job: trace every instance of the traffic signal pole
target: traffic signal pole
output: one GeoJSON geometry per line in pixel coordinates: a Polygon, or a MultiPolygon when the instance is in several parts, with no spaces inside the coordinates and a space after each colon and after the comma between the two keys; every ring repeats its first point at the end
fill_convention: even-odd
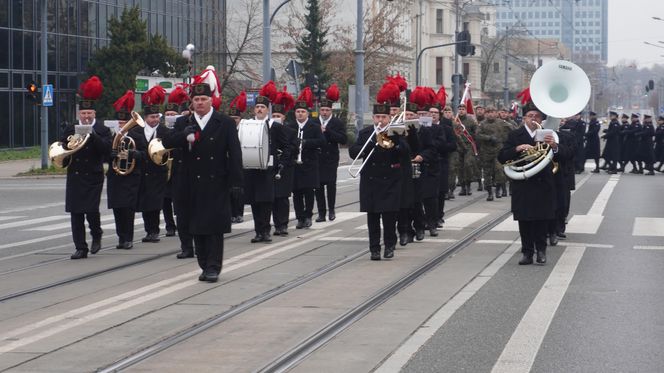
{"type": "MultiPolygon", "coordinates": [[[[41,3],[41,79],[42,90],[47,83],[48,77],[47,73],[48,69],[48,56],[47,33],[47,0],[42,0],[41,3]]],[[[48,108],[42,104],[41,107],[41,168],[44,169],[48,168],[48,108]]]]}

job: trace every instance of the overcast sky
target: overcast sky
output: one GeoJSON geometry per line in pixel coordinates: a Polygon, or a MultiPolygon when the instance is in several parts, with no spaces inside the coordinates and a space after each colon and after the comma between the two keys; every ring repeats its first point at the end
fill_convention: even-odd
{"type": "Polygon", "coordinates": [[[664,19],[664,1],[660,0],[609,0],[608,27],[608,65],[612,66],[624,59],[636,60],[639,67],[650,66],[657,63],[664,64],[664,44],[657,41],[664,41],[664,22],[652,19],[653,15],[664,19]],[[663,48],[660,48],[644,44],[644,41],[659,45],[663,48]]]}

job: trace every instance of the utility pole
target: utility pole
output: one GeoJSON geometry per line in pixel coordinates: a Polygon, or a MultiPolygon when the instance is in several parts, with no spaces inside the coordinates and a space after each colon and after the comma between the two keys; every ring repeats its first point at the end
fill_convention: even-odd
{"type": "Polygon", "coordinates": [[[363,128],[363,118],[364,114],[363,109],[363,100],[362,102],[364,85],[364,58],[365,52],[363,48],[363,0],[357,0],[357,19],[356,23],[357,31],[357,35],[355,55],[356,82],[355,103],[356,125],[356,134],[363,128]]]}
{"type": "MultiPolygon", "coordinates": [[[[458,109],[458,105],[460,100],[460,89],[458,76],[459,72],[459,55],[455,47],[454,66],[454,78],[452,83],[453,87],[453,99],[454,97],[453,106],[452,110],[456,113],[458,109]]],[[[455,20],[456,18],[455,27],[455,42],[458,41],[459,28],[460,24],[460,7],[459,0],[455,0],[455,20]]]]}
{"type": "Polygon", "coordinates": [[[508,45],[509,37],[509,28],[510,27],[506,26],[505,33],[505,45],[504,68],[504,89],[503,87],[504,95],[504,106],[508,108],[509,102],[509,97],[508,74],[508,65],[509,43],[508,45]]]}
{"type": "MultiPolygon", "coordinates": [[[[47,0],[42,0],[41,3],[41,69],[41,79],[42,91],[47,83],[48,76],[47,74],[48,68],[48,56],[47,33],[47,0]]],[[[41,107],[41,168],[44,169],[48,168],[48,107],[42,104],[41,107]]]]}
{"type": "Polygon", "coordinates": [[[271,42],[270,33],[271,29],[270,20],[270,0],[263,0],[263,83],[267,83],[271,78],[271,42]]]}

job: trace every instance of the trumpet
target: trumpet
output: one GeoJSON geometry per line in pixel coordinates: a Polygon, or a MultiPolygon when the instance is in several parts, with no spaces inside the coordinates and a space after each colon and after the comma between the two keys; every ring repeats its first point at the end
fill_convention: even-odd
{"type": "Polygon", "coordinates": [[[298,156],[296,162],[296,164],[303,164],[302,158],[303,144],[303,131],[304,130],[300,129],[298,131],[298,139],[300,140],[299,147],[298,156]]]}

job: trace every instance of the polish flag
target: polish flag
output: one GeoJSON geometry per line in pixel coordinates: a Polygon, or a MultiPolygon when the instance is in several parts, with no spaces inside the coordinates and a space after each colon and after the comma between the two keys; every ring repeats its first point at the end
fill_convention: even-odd
{"type": "Polygon", "coordinates": [[[467,113],[470,114],[474,114],[472,99],[470,88],[470,83],[466,82],[465,85],[464,93],[463,93],[461,101],[465,104],[467,113]]]}

